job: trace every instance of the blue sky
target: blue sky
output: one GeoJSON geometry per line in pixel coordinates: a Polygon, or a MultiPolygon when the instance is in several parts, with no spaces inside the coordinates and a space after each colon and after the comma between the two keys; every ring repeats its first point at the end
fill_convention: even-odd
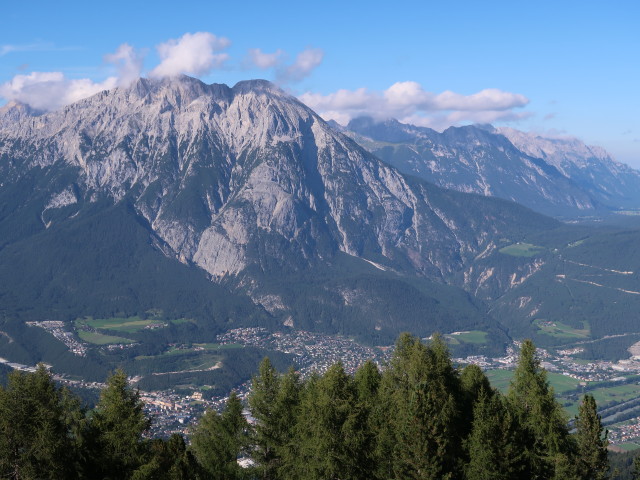
{"type": "Polygon", "coordinates": [[[134,75],[159,76],[185,71],[205,81],[232,84],[246,78],[265,78],[275,81],[324,115],[344,122],[355,115],[366,113],[382,117],[393,116],[402,120],[441,129],[450,124],[487,122],[550,135],[573,135],[590,144],[603,146],[617,159],[640,168],[640,28],[640,7],[631,1],[494,2],[330,1],[232,2],[200,1],[111,2],[97,5],[90,2],[32,0],[2,5],[0,44],[0,102],[13,99],[37,103],[42,108],[52,108],[104,88],[127,83],[134,75]]]}

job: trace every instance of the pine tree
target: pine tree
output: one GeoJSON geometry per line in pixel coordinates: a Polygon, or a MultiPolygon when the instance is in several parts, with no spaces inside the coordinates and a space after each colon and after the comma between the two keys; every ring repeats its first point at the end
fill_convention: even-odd
{"type": "MultiPolygon", "coordinates": [[[[461,437],[465,438],[470,435],[474,418],[474,409],[480,397],[481,391],[486,397],[490,397],[495,393],[483,371],[477,365],[471,364],[464,367],[460,374],[460,384],[462,393],[460,399],[461,423],[460,427],[461,433],[461,437]]],[[[468,452],[465,449],[464,456],[460,458],[462,462],[469,462],[468,452]]]]}
{"type": "Polygon", "coordinates": [[[460,381],[464,399],[465,408],[471,406],[470,410],[472,411],[473,407],[480,397],[480,393],[483,392],[485,396],[492,396],[494,392],[489,380],[479,366],[473,364],[465,366],[460,375],[460,381]]]}
{"type": "Polygon", "coordinates": [[[633,463],[632,478],[635,480],[640,480],[640,455],[638,455],[634,458],[633,463]]]}
{"type": "Polygon", "coordinates": [[[0,477],[15,479],[46,478],[77,478],[77,468],[78,441],[74,434],[80,416],[78,403],[71,400],[70,394],[56,386],[51,376],[43,365],[39,365],[35,373],[13,372],[9,375],[7,389],[0,388],[0,477]]]}
{"type": "Polygon", "coordinates": [[[151,423],[144,413],[144,404],[140,398],[139,392],[129,386],[126,375],[122,370],[117,370],[106,380],[106,387],[102,390],[99,402],[94,410],[91,424],[93,440],[93,466],[96,478],[120,479],[129,478],[136,469],[144,463],[147,445],[142,436],[149,428],[151,423]]]}
{"type": "Polygon", "coordinates": [[[362,478],[375,479],[378,468],[379,459],[376,454],[377,450],[377,438],[375,414],[379,401],[378,393],[381,382],[381,375],[376,364],[371,361],[367,361],[357,370],[354,377],[355,397],[355,408],[349,420],[358,426],[355,430],[354,441],[349,447],[354,453],[354,460],[357,465],[357,470],[362,478]]]}
{"type": "Polygon", "coordinates": [[[407,338],[402,338],[397,358],[392,361],[393,375],[397,380],[398,386],[394,394],[396,441],[394,452],[394,473],[397,478],[420,479],[445,479],[457,476],[457,461],[461,452],[461,441],[459,429],[460,422],[458,406],[460,392],[458,375],[453,367],[444,341],[436,335],[431,346],[427,347],[414,338],[411,344],[407,338]]]}
{"type": "Polygon", "coordinates": [[[597,408],[595,400],[592,395],[586,394],[579,408],[579,414],[576,420],[576,432],[577,450],[580,474],[581,478],[585,480],[604,480],[608,477],[609,464],[607,451],[608,439],[608,432],[603,430],[600,416],[597,412],[597,408]]]}
{"type": "Polygon", "coordinates": [[[159,439],[155,439],[151,442],[149,447],[151,456],[149,461],[133,472],[132,480],[192,480],[204,478],[204,472],[201,472],[198,464],[191,452],[187,450],[185,442],[182,436],[178,434],[174,434],[167,440],[159,439]]]}
{"type": "Polygon", "coordinates": [[[237,462],[238,458],[244,450],[247,444],[248,423],[242,414],[242,404],[234,390],[228,399],[224,410],[221,415],[212,410],[207,411],[200,420],[198,425],[193,432],[191,448],[198,462],[206,473],[207,477],[213,480],[233,480],[241,478],[243,473],[237,462]]]}
{"type": "Polygon", "coordinates": [[[518,365],[509,389],[508,398],[512,409],[518,416],[520,424],[527,431],[529,438],[522,446],[528,457],[530,471],[526,474],[531,478],[555,478],[557,467],[561,467],[564,477],[568,476],[567,469],[574,465],[570,458],[573,448],[572,441],[568,433],[567,420],[561,406],[554,398],[554,393],[547,380],[545,370],[541,368],[534,344],[529,340],[525,340],[522,344],[518,365]]]}
{"type": "Polygon", "coordinates": [[[275,479],[280,462],[279,455],[277,451],[283,440],[280,434],[281,420],[279,416],[282,412],[278,412],[278,397],[280,386],[280,380],[277,372],[267,357],[260,363],[259,374],[253,378],[251,393],[249,397],[249,405],[251,413],[256,421],[253,439],[254,446],[251,452],[251,456],[256,465],[256,471],[258,478],[266,480],[275,479]]]}
{"type": "Polygon", "coordinates": [[[330,367],[324,375],[307,383],[300,409],[296,439],[299,443],[299,455],[297,477],[312,480],[329,480],[366,478],[359,467],[358,455],[365,425],[364,419],[355,408],[356,399],[353,381],[345,372],[341,364],[337,363],[330,367]]]}
{"type": "Polygon", "coordinates": [[[296,437],[298,430],[298,422],[301,417],[300,411],[303,386],[299,376],[291,366],[285,375],[281,378],[276,402],[275,417],[278,424],[278,445],[275,450],[278,460],[275,478],[287,480],[296,478],[299,460],[299,445],[296,437]]]}
{"type": "Polygon", "coordinates": [[[504,480],[520,478],[526,478],[527,465],[525,456],[521,446],[523,442],[523,433],[514,414],[510,409],[504,398],[497,392],[486,390],[483,385],[478,393],[478,398],[473,409],[473,426],[467,443],[469,461],[465,469],[467,480],[504,480]]]}

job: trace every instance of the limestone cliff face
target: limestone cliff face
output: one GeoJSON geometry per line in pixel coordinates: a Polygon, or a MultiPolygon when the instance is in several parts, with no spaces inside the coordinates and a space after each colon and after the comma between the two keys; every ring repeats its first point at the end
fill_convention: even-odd
{"type": "Polygon", "coordinates": [[[163,243],[163,251],[185,263],[199,265],[215,279],[235,277],[250,268],[265,269],[268,262],[295,267],[327,259],[339,251],[386,268],[440,279],[463,268],[464,263],[486,249],[495,235],[508,229],[524,210],[509,204],[503,212],[496,202],[447,192],[426,183],[407,179],[348,138],[329,127],[316,113],[267,81],[243,81],[231,88],[224,85],[208,85],[187,76],[161,80],[140,79],[130,87],[106,91],[52,113],[38,116],[18,105],[5,107],[0,113],[0,175],[8,183],[36,170],[67,169],[76,173],[50,187],[41,210],[44,228],[61,218],[47,213],[63,207],[106,199],[111,202],[129,201],[163,243]]]}
{"type": "Polygon", "coordinates": [[[404,173],[417,176],[442,187],[512,200],[544,214],[561,217],[574,217],[606,213],[613,209],[640,205],[640,172],[612,160],[606,152],[596,147],[589,147],[574,139],[548,139],[507,128],[494,129],[491,125],[452,127],[440,133],[430,129],[401,123],[394,120],[376,121],[365,116],[351,121],[346,128],[333,124],[334,128],[350,136],[363,146],[404,173]]]}
{"type": "Polygon", "coordinates": [[[616,209],[621,208],[637,208],[640,203],[640,172],[630,166],[616,161],[603,148],[587,145],[575,138],[570,137],[558,138],[551,138],[523,132],[511,128],[503,127],[495,130],[499,134],[505,136],[516,147],[530,156],[542,159],[547,163],[555,167],[566,177],[570,179],[602,204],[616,209]]]}

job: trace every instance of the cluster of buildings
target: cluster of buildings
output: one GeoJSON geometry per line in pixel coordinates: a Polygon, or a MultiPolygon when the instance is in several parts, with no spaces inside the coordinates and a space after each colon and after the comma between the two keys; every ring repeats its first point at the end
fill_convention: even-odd
{"type": "Polygon", "coordinates": [[[38,321],[26,322],[27,325],[42,328],[51,334],[57,339],[66,345],[69,350],[75,355],[80,356],[86,356],[87,352],[87,345],[79,341],[72,332],[65,330],[65,322],[61,321],[53,321],[50,320],[46,321],[38,321]]]}
{"type": "Polygon", "coordinates": [[[609,432],[609,442],[614,445],[628,442],[636,440],[637,441],[640,437],[640,418],[637,418],[625,424],[619,426],[615,429],[609,432]]]}
{"type": "MultiPolygon", "coordinates": [[[[304,377],[315,371],[321,373],[336,362],[341,362],[347,372],[353,374],[367,359],[384,366],[390,359],[394,347],[370,347],[362,345],[348,338],[294,330],[273,333],[263,328],[238,328],[219,335],[216,340],[220,345],[231,344],[257,347],[289,354],[295,356],[299,373],[304,377]]],[[[208,409],[220,410],[225,404],[226,396],[205,401],[201,392],[197,390],[189,395],[181,395],[171,391],[151,392],[141,392],[147,413],[153,418],[151,436],[168,436],[174,433],[187,434],[191,425],[208,409]]],[[[640,356],[616,362],[605,361],[581,362],[573,357],[583,351],[580,346],[551,353],[545,349],[538,349],[537,353],[544,368],[574,378],[584,385],[588,382],[626,380],[626,375],[640,374],[640,356]]],[[[516,341],[508,347],[505,356],[493,358],[482,355],[477,355],[453,359],[457,365],[476,364],[484,370],[516,368],[521,343],[516,341]]],[[[44,329],[66,345],[73,354],[86,357],[87,346],[75,338],[72,332],[66,331],[64,322],[58,321],[28,322],[28,325],[44,329]]],[[[640,417],[624,424],[615,426],[610,433],[610,441],[614,444],[640,438],[640,417]]],[[[78,388],[100,389],[104,387],[102,383],[73,380],[54,374],[56,381],[78,388]]],[[[0,362],[19,370],[34,371],[36,367],[12,363],[0,358],[0,362]]],[[[237,387],[240,398],[246,398],[250,390],[250,381],[237,387]]],[[[111,348],[125,348],[131,345],[112,345],[111,348]]]]}
{"type": "Polygon", "coordinates": [[[217,341],[221,344],[236,344],[249,345],[290,354],[296,357],[299,370],[303,376],[314,371],[321,373],[337,362],[341,362],[346,372],[352,374],[367,360],[371,360],[380,365],[385,364],[390,358],[390,349],[363,346],[352,340],[344,337],[332,336],[302,331],[278,332],[272,333],[263,328],[238,328],[217,336],[217,341]]]}

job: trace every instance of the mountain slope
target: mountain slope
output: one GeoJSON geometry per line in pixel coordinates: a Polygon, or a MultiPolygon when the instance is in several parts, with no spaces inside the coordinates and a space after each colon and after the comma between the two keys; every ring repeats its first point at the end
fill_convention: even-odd
{"type": "Polygon", "coordinates": [[[581,187],[600,203],[616,209],[621,208],[637,208],[640,203],[640,172],[626,165],[616,161],[603,149],[599,147],[589,146],[574,138],[547,138],[505,127],[501,127],[494,131],[504,136],[520,150],[531,156],[543,159],[547,163],[555,167],[565,176],[581,187]]]}
{"type": "Polygon", "coordinates": [[[407,178],[332,128],[306,106],[266,81],[241,82],[233,87],[209,85],[185,76],[161,80],[140,79],[130,87],[106,91],[52,113],[38,116],[17,104],[4,109],[0,121],[0,228],[2,234],[0,303],[5,315],[33,317],[44,313],[60,318],[122,311],[128,315],[160,307],[169,316],[187,315],[185,297],[193,303],[190,314],[213,331],[248,324],[284,324],[306,329],[353,334],[372,341],[391,341],[398,332],[407,329],[426,336],[434,331],[484,326],[503,339],[495,321],[486,315],[486,306],[464,290],[460,275],[477,259],[529,234],[556,228],[558,223],[511,202],[445,190],[415,178],[407,178]],[[82,293],[84,300],[74,303],[74,296],[82,293]],[[212,289],[202,284],[205,273],[212,289]],[[168,281],[176,274],[182,281],[168,281]]]}
{"type": "Polygon", "coordinates": [[[416,175],[443,187],[513,200],[545,214],[561,217],[573,217],[606,213],[611,209],[640,205],[638,192],[640,173],[631,168],[615,162],[604,152],[577,142],[543,139],[527,135],[512,129],[495,129],[490,126],[451,127],[442,133],[426,128],[403,124],[393,120],[379,122],[367,117],[353,120],[342,130],[373,153],[405,173],[416,175]]]}

